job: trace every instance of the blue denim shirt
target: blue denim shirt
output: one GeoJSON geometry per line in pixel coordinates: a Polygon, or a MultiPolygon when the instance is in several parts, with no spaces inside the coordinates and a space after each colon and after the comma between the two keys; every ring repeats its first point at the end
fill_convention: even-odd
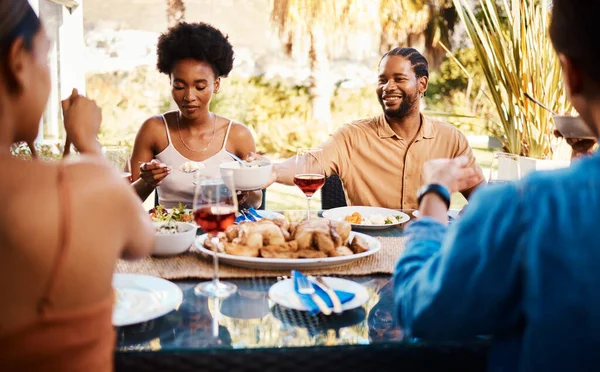
{"type": "Polygon", "coordinates": [[[600,153],[574,161],[570,168],[549,172],[537,172],[514,184],[483,187],[475,193],[463,216],[455,223],[447,227],[430,218],[423,218],[407,227],[408,239],[406,249],[398,263],[394,277],[395,315],[408,334],[426,340],[460,340],[471,339],[478,335],[492,335],[492,347],[488,361],[488,371],[600,371],[600,153]]]}

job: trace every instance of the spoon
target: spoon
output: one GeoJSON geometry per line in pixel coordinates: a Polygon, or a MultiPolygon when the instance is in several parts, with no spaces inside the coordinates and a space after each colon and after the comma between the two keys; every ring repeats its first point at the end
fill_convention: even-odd
{"type": "Polygon", "coordinates": [[[241,167],[250,167],[250,165],[245,161],[240,158],[234,154],[228,151],[226,152],[235,160],[243,166],[241,167]]]}
{"type": "Polygon", "coordinates": [[[526,98],[527,98],[542,108],[556,116],[558,115],[557,113],[550,109],[546,106],[540,102],[535,99],[526,92],[524,94],[526,98]]]}

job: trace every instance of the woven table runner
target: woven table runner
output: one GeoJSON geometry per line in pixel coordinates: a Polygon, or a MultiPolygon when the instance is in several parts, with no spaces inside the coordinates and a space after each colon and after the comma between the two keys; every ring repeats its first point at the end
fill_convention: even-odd
{"type": "MultiPolygon", "coordinates": [[[[203,254],[193,245],[189,252],[178,256],[162,258],[158,257],[150,257],[136,261],[119,260],[116,270],[117,273],[130,273],[151,275],[171,280],[193,278],[207,279],[212,278],[213,269],[212,258],[203,254]]],[[[375,254],[345,265],[336,267],[308,270],[302,271],[315,275],[353,275],[392,274],[396,263],[405,246],[405,238],[400,236],[391,237],[380,236],[376,237],[382,244],[380,251],[375,254]]],[[[219,262],[219,274],[221,278],[278,277],[276,276],[290,275],[290,270],[280,270],[276,271],[241,268],[219,262]]]]}

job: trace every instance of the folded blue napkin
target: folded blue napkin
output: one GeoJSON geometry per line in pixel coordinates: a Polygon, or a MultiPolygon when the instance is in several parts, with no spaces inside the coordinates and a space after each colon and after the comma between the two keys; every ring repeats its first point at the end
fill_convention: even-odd
{"type": "Polygon", "coordinates": [[[251,222],[260,220],[262,218],[258,213],[253,207],[248,208],[250,209],[240,209],[240,214],[236,219],[235,223],[246,222],[251,222]]]}
{"type": "MultiPolygon", "coordinates": [[[[308,309],[308,313],[312,315],[316,315],[321,312],[317,304],[312,299],[311,295],[307,294],[300,294],[298,291],[298,287],[296,278],[304,275],[298,271],[292,269],[292,278],[294,286],[294,289],[301,301],[308,309]]],[[[315,284],[311,283],[315,290],[315,294],[317,295],[331,308],[333,304],[328,294],[315,284]]],[[[343,304],[350,301],[355,297],[354,293],[347,292],[339,290],[334,290],[341,302],[343,304]]]]}

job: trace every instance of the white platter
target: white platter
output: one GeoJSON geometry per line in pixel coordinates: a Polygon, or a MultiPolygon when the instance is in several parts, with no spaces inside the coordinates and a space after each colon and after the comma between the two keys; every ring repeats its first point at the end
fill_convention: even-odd
{"type": "Polygon", "coordinates": [[[113,310],[112,319],[113,325],[117,327],[140,323],[154,319],[164,315],[178,308],[183,299],[183,294],[180,288],[175,284],[169,281],[153,276],[134,274],[113,274],[112,284],[117,296],[116,304],[113,310]]]}
{"type": "MultiPolygon", "coordinates": [[[[347,256],[319,258],[285,259],[236,256],[224,253],[218,253],[219,262],[235,266],[254,269],[272,270],[311,269],[340,266],[350,263],[374,254],[381,249],[381,243],[376,239],[364,234],[354,232],[350,232],[350,241],[356,236],[361,236],[367,242],[369,249],[365,252],[347,256]]],[[[203,243],[208,234],[204,234],[196,238],[194,244],[201,252],[209,256],[213,256],[213,251],[204,248],[203,243]]]]}
{"type": "Polygon", "coordinates": [[[373,230],[384,229],[399,225],[410,220],[410,216],[405,213],[396,210],[378,207],[360,206],[350,206],[344,207],[330,209],[323,212],[323,217],[333,221],[344,221],[345,217],[350,215],[356,212],[360,213],[363,218],[367,218],[373,215],[382,215],[384,218],[390,215],[402,217],[401,219],[391,224],[379,224],[375,225],[359,224],[352,224],[353,229],[373,230]]]}
{"type": "MultiPolygon", "coordinates": [[[[449,220],[455,220],[458,218],[461,211],[461,209],[449,209],[448,212],[449,220]]],[[[415,218],[419,218],[420,217],[420,213],[419,210],[416,210],[412,212],[412,213],[415,218]]]]}
{"type": "MultiPolygon", "coordinates": [[[[271,286],[268,293],[270,299],[278,305],[295,310],[304,311],[309,310],[300,299],[294,290],[293,279],[287,279],[278,282],[271,286]]],[[[346,303],[342,304],[342,311],[350,310],[364,305],[369,299],[369,294],[366,288],[362,285],[353,281],[339,278],[329,277],[323,277],[326,283],[334,290],[341,290],[347,292],[354,293],[354,298],[346,303]]]]}

